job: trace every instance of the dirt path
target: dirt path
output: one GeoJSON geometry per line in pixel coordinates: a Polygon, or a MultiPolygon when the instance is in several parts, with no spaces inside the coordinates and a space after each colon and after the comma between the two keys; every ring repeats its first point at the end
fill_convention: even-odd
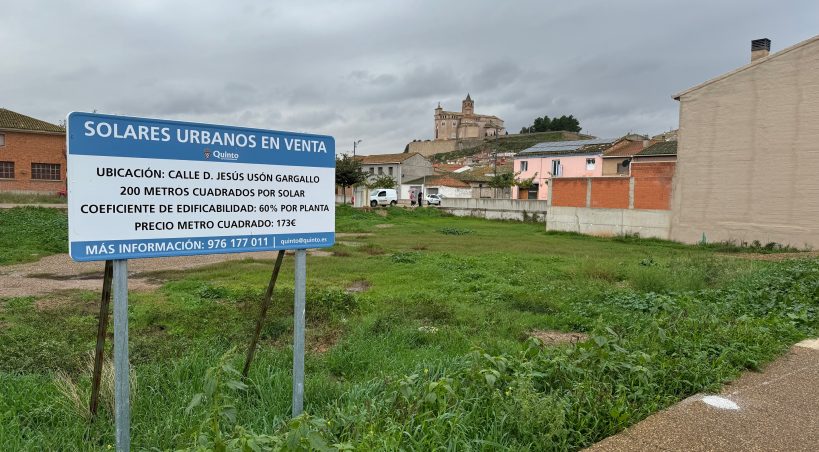
{"type": "Polygon", "coordinates": [[[789,353],[767,366],[763,372],[746,372],[736,381],[726,386],[719,395],[697,394],[638,423],[625,431],[604,440],[586,450],[595,452],[610,451],[756,451],[814,451],[819,449],[819,359],[819,339],[802,341],[792,348],[789,353]]]}
{"type": "Polygon", "coordinates": [[[67,209],[67,204],[18,204],[4,203],[0,203],[0,209],[9,209],[21,207],[33,207],[48,208],[63,209],[67,209]]]}
{"type": "MultiPolygon", "coordinates": [[[[36,262],[6,266],[0,266],[0,297],[11,297],[43,295],[57,291],[70,289],[101,290],[104,262],[75,262],[66,254],[59,254],[45,257],[36,262]]],[[[148,277],[145,273],[158,271],[187,269],[199,267],[226,261],[249,259],[275,259],[277,251],[233,254],[222,254],[130,260],[128,264],[129,270],[129,290],[152,290],[160,285],[161,281],[148,277]]],[[[315,256],[323,256],[329,253],[316,250],[309,252],[315,256]]]]}

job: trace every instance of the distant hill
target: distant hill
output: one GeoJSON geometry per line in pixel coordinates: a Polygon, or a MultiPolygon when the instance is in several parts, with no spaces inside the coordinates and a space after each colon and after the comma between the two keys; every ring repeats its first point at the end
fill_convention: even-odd
{"type": "Polygon", "coordinates": [[[437,163],[441,163],[457,159],[474,155],[485,150],[496,150],[500,153],[511,152],[517,153],[532,146],[539,143],[553,141],[560,141],[584,139],[591,139],[596,137],[588,135],[572,132],[559,131],[557,132],[545,132],[526,134],[518,134],[487,138],[478,144],[465,148],[449,152],[436,154],[429,157],[432,162],[437,163]]]}

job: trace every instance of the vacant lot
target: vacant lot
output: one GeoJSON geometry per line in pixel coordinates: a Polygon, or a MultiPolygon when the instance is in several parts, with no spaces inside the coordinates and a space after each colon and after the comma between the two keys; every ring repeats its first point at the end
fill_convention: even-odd
{"type": "MultiPolygon", "coordinates": [[[[239,369],[272,265],[270,260],[231,261],[193,270],[163,271],[150,275],[160,287],[130,294],[131,356],[137,378],[133,389],[132,442],[138,448],[176,449],[226,441],[299,444],[359,449],[576,449],[600,440],[693,393],[715,389],[745,369],[758,369],[799,339],[819,332],[819,263],[814,259],[771,261],[740,259],[704,248],[628,238],[606,239],[545,233],[540,225],[445,217],[432,208],[413,212],[391,208],[387,216],[341,208],[338,213],[338,243],[329,254],[308,257],[306,418],[289,423],[292,322],[292,260],[287,257],[247,387],[233,380],[230,364],[239,369]]],[[[91,422],[85,416],[89,390],[88,353],[94,349],[98,292],[65,291],[43,296],[0,299],[0,443],[7,449],[104,449],[115,441],[107,391],[100,417],[91,422]]],[[[2,263],[20,262],[64,248],[65,221],[63,212],[20,209],[3,213],[0,223],[21,225],[21,229],[3,227],[2,263]],[[39,227],[41,217],[50,227],[39,227]]]]}

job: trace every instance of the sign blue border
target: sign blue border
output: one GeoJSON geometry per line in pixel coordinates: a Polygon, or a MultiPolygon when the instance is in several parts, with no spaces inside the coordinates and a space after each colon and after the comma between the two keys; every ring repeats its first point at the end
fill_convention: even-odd
{"type": "Polygon", "coordinates": [[[334,232],[323,232],[321,233],[250,235],[191,237],[124,240],[71,242],[70,247],[72,259],[79,261],[89,261],[115,259],[145,258],[190,255],[237,253],[280,250],[285,249],[303,249],[329,247],[334,244],[334,232]]]}
{"type": "Polygon", "coordinates": [[[119,157],[204,161],[210,160],[222,163],[248,163],[293,166],[322,167],[335,168],[335,139],[329,136],[199,123],[76,112],[71,112],[67,119],[67,154],[119,157]],[[218,159],[214,152],[231,154],[231,159],[218,159]],[[213,144],[213,138],[218,134],[221,144],[213,144]],[[203,142],[203,132],[207,133],[209,142],[203,142]],[[225,145],[225,137],[231,137],[231,142],[225,145]],[[197,137],[196,142],[192,142],[194,131],[197,137]]]}

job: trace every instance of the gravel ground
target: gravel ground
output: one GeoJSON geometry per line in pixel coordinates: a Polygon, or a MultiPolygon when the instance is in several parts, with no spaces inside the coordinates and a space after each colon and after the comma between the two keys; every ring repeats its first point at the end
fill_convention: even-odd
{"type": "MultiPolygon", "coordinates": [[[[36,262],[6,266],[0,266],[0,297],[37,296],[68,289],[101,290],[104,262],[75,262],[66,254],[59,254],[45,257],[36,262]]],[[[145,273],[157,271],[186,269],[200,267],[220,262],[247,259],[275,259],[277,251],[262,252],[157,258],[129,260],[129,290],[141,291],[156,289],[162,282],[149,278],[145,273]]],[[[327,251],[311,250],[310,254],[317,257],[331,255],[327,251]]]]}

